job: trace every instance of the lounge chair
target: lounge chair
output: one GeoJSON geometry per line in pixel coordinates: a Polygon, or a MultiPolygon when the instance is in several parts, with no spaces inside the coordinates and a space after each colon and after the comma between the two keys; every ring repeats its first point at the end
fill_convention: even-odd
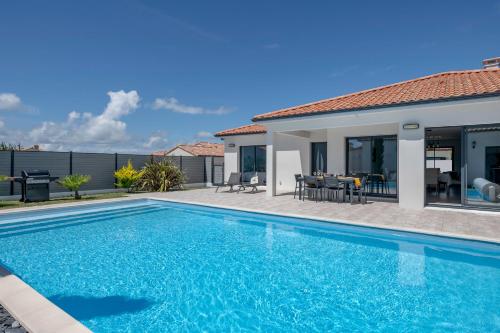
{"type": "Polygon", "coordinates": [[[240,178],[241,178],[241,174],[237,172],[232,172],[229,177],[227,182],[224,183],[217,186],[216,191],[217,193],[220,187],[230,187],[229,193],[234,191],[234,188],[232,187],[236,186],[241,185],[240,178]]]}
{"type": "Polygon", "coordinates": [[[238,192],[241,190],[245,190],[248,186],[252,189],[251,192],[257,192],[258,190],[257,186],[264,186],[266,185],[265,180],[265,173],[261,172],[259,172],[255,174],[257,175],[253,177],[252,177],[249,182],[243,182],[239,185],[238,192]]]}

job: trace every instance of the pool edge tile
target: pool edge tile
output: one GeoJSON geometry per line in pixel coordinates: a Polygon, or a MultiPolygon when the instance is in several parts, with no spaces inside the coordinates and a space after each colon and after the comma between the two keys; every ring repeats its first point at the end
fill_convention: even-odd
{"type": "Polygon", "coordinates": [[[65,332],[86,333],[92,332],[88,328],[43,296],[15,275],[11,274],[0,278],[0,302],[11,315],[18,320],[25,329],[32,333],[61,333],[65,332]]]}

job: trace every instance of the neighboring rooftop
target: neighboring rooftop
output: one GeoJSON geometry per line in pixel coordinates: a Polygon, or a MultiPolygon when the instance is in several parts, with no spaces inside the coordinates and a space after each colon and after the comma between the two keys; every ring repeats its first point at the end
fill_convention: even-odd
{"type": "Polygon", "coordinates": [[[247,125],[231,129],[229,129],[215,133],[216,138],[217,137],[222,137],[227,136],[238,135],[257,134],[266,133],[266,129],[264,126],[256,124],[251,124],[253,125],[247,125]]]}
{"type": "Polygon", "coordinates": [[[224,145],[221,143],[199,142],[194,144],[181,144],[174,147],[169,150],[165,151],[158,151],[153,153],[153,155],[162,156],[168,155],[172,152],[177,149],[181,149],[190,154],[194,156],[217,156],[224,157],[224,145]]]}
{"type": "MultiPolygon", "coordinates": [[[[353,111],[383,107],[404,105],[428,102],[446,101],[457,99],[500,95],[500,69],[492,67],[487,69],[479,70],[455,71],[440,73],[358,92],[297,106],[258,115],[251,120],[257,121],[291,117],[307,116],[333,112],[353,111]]],[[[235,129],[217,133],[224,133],[235,129]]]]}

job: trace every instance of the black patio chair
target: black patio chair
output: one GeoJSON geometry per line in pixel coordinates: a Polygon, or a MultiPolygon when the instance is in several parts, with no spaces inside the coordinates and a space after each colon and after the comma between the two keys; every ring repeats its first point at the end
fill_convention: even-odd
{"type": "Polygon", "coordinates": [[[321,182],[320,182],[316,176],[304,176],[304,191],[302,199],[304,200],[307,193],[309,200],[312,196],[314,198],[317,203],[318,201],[318,197],[321,197],[321,201],[322,199],[323,187],[321,182]]]}
{"type": "Polygon", "coordinates": [[[294,175],[295,179],[295,186],[294,195],[294,199],[296,198],[297,190],[299,191],[299,199],[301,199],[302,186],[303,178],[301,174],[296,174],[294,175]]]}
{"type": "MultiPolygon", "coordinates": [[[[353,198],[356,194],[358,197],[358,201],[364,204],[367,202],[367,194],[366,190],[367,182],[367,178],[365,177],[364,176],[361,180],[361,185],[358,187],[353,184],[352,193],[353,198]]],[[[352,196],[351,198],[351,205],[352,203],[352,196]]]]}
{"type": "Polygon", "coordinates": [[[333,198],[331,199],[336,198],[338,204],[339,202],[340,204],[340,193],[343,193],[344,189],[344,185],[335,177],[329,176],[331,177],[325,177],[324,180],[324,186],[327,196],[328,199],[333,198]]]}

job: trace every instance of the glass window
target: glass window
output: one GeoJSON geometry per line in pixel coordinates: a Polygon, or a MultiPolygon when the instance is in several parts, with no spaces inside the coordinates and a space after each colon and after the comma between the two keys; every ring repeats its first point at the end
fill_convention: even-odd
{"type": "Polygon", "coordinates": [[[262,173],[265,179],[266,165],[266,146],[240,146],[240,168],[242,175],[242,181],[249,182],[251,178],[255,176],[257,172],[262,173]]]}
{"type": "Polygon", "coordinates": [[[327,142],[316,142],[311,144],[311,170],[313,175],[320,175],[327,172],[327,142]]]}
{"type": "Polygon", "coordinates": [[[347,138],[347,174],[360,177],[366,177],[367,183],[366,191],[371,194],[397,196],[397,136],[375,136],[373,137],[347,138]]]}

